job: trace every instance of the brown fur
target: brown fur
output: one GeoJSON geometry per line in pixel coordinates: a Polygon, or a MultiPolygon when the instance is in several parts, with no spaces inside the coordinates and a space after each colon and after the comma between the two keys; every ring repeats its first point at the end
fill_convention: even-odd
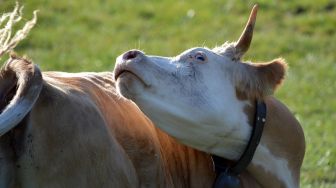
{"type": "Polygon", "coordinates": [[[282,83],[286,73],[287,65],[283,59],[276,59],[271,62],[267,63],[257,63],[253,64],[241,63],[236,63],[235,68],[236,66],[236,71],[234,71],[233,79],[236,84],[236,90],[239,98],[243,97],[244,98],[256,98],[261,99],[265,96],[273,94],[274,92],[282,83]]]}

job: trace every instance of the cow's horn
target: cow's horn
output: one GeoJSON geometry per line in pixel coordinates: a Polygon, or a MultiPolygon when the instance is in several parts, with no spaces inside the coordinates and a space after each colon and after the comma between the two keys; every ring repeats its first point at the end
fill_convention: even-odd
{"type": "Polygon", "coordinates": [[[250,45],[253,35],[254,26],[256,21],[257,12],[258,8],[258,5],[254,5],[250,14],[250,16],[248,21],[243,32],[240,37],[238,41],[236,42],[235,47],[239,56],[240,57],[244,55],[244,54],[248,49],[250,45]]]}
{"type": "Polygon", "coordinates": [[[0,114],[0,137],[5,134],[19,124],[22,120],[30,111],[37,100],[41,91],[43,82],[42,75],[38,67],[32,63],[22,58],[16,58],[12,56],[2,68],[0,72],[1,77],[0,78],[1,83],[0,87],[4,87],[3,84],[7,82],[12,82],[17,85],[16,93],[15,94],[7,106],[5,106],[3,110],[0,114]],[[10,80],[14,73],[15,79],[10,80]]]}

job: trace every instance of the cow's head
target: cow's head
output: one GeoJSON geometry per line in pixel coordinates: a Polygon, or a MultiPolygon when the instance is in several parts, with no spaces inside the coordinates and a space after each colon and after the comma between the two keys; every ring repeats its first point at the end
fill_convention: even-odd
{"type": "Polygon", "coordinates": [[[241,58],[248,49],[251,41],[258,7],[254,7],[244,31],[238,41],[233,43],[226,43],[222,46],[211,49],[200,47],[190,49],[174,57],[149,56],[138,50],[131,50],[118,57],[116,66],[114,71],[117,82],[118,91],[124,96],[134,101],[154,122],[158,126],[169,134],[185,144],[204,151],[232,159],[237,158],[244,149],[250,134],[250,128],[247,115],[243,109],[251,102],[271,94],[282,81],[284,77],[286,65],[280,58],[267,63],[254,64],[249,62],[242,62],[241,58]]]}

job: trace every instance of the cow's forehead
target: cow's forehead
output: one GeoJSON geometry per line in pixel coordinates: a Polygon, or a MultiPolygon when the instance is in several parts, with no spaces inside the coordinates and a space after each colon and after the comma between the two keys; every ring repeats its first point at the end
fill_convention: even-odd
{"type": "Polygon", "coordinates": [[[206,47],[193,47],[195,48],[191,48],[184,51],[173,58],[176,61],[183,61],[191,57],[194,57],[196,54],[201,53],[206,56],[208,60],[215,61],[223,61],[223,56],[215,51],[212,50],[206,47]]]}
{"type": "Polygon", "coordinates": [[[184,59],[184,57],[191,55],[193,55],[199,52],[201,52],[207,56],[208,57],[225,57],[220,53],[219,53],[215,50],[213,50],[207,47],[194,47],[189,49],[188,49],[173,57],[169,57],[156,55],[149,55],[150,58],[158,60],[158,58],[162,60],[162,58],[163,58],[170,61],[171,60],[179,61],[184,59]]]}
{"type": "Polygon", "coordinates": [[[191,48],[187,50],[186,50],[179,55],[181,56],[186,55],[192,53],[198,52],[200,51],[206,53],[207,55],[214,54],[215,54],[213,51],[206,47],[193,47],[195,48],[191,48]]]}

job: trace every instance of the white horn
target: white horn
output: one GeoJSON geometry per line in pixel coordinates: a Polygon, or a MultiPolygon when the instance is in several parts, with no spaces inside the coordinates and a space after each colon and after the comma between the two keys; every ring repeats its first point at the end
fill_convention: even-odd
{"type": "Polygon", "coordinates": [[[10,79],[14,83],[13,84],[17,83],[17,89],[15,94],[8,105],[5,107],[0,115],[0,136],[5,134],[19,124],[22,120],[31,110],[36,101],[37,100],[42,88],[42,75],[38,67],[32,63],[24,59],[14,58],[16,59],[10,58],[7,62],[2,68],[0,72],[0,84],[6,82],[6,79],[10,79]],[[15,74],[15,79],[11,78],[14,78],[9,76],[15,74]]]}
{"type": "Polygon", "coordinates": [[[254,5],[250,14],[249,20],[248,21],[243,32],[242,33],[238,41],[236,42],[235,47],[236,48],[238,57],[240,57],[244,55],[246,53],[249,48],[250,44],[252,40],[254,27],[256,20],[258,5],[254,5]]]}

